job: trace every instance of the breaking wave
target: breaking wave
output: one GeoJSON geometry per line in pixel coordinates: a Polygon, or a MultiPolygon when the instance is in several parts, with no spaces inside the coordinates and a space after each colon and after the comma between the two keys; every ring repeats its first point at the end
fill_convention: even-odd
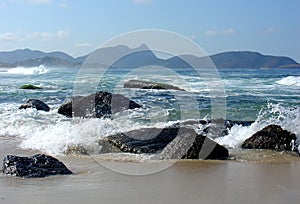
{"type": "Polygon", "coordinates": [[[10,74],[27,75],[39,75],[44,74],[50,71],[48,70],[50,69],[45,68],[45,66],[43,65],[41,65],[37,67],[24,68],[26,67],[19,67],[8,69],[6,73],[10,74]]]}
{"type": "Polygon", "coordinates": [[[300,126],[300,111],[299,107],[292,108],[290,107],[286,107],[282,104],[275,104],[269,103],[267,108],[261,110],[257,118],[254,123],[249,126],[235,125],[229,130],[229,134],[223,137],[217,138],[216,141],[221,144],[233,149],[240,148],[241,144],[252,135],[266,126],[271,124],[280,125],[283,129],[287,130],[292,133],[295,133],[298,139],[297,143],[300,143],[300,131],[298,127],[300,126]]]}
{"type": "MultiPolygon", "coordinates": [[[[113,120],[107,119],[100,119],[96,118],[84,119],[77,118],[69,119],[57,114],[57,108],[55,107],[49,112],[44,112],[33,109],[29,109],[16,112],[15,108],[11,108],[5,107],[6,111],[2,114],[6,119],[0,126],[0,136],[15,137],[19,139],[21,148],[28,149],[39,150],[54,155],[59,155],[63,154],[71,147],[82,147],[92,154],[97,154],[101,149],[97,141],[107,136],[115,134],[119,132],[125,132],[130,130],[143,128],[148,126],[160,128],[171,125],[174,122],[180,121],[154,123],[145,125],[145,123],[136,121],[138,110],[132,110],[126,114],[117,117],[113,120]]],[[[281,104],[273,104],[269,103],[267,107],[261,110],[254,123],[249,126],[235,125],[229,130],[228,135],[213,139],[218,143],[232,149],[239,149],[241,144],[249,137],[266,126],[272,124],[276,124],[289,131],[296,134],[299,142],[300,131],[298,127],[300,126],[300,109],[296,107],[294,108],[286,107],[281,104]]],[[[0,113],[2,112],[0,106],[0,113]]]]}
{"type": "Polygon", "coordinates": [[[276,84],[287,86],[296,86],[300,87],[300,76],[289,76],[284,78],[283,78],[275,82],[278,83],[276,84]]]}

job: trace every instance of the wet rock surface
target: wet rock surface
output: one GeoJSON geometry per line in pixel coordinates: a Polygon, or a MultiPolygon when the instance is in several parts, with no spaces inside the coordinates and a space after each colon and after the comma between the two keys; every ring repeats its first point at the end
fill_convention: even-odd
{"type": "Polygon", "coordinates": [[[185,90],[180,88],[176,86],[171,85],[162,83],[153,82],[138,80],[129,80],[124,83],[124,88],[131,88],[148,89],[165,89],[172,90],[185,91],[185,90]]]}
{"type": "Polygon", "coordinates": [[[99,145],[103,145],[103,149],[110,151],[113,147],[117,147],[120,151],[139,154],[144,153],[150,154],[159,153],[159,158],[162,159],[225,159],[229,156],[226,148],[218,144],[207,137],[197,134],[194,129],[183,127],[168,127],[163,129],[155,128],[145,128],[131,131],[124,133],[120,133],[115,135],[109,136],[99,141],[99,145]]]}
{"type": "Polygon", "coordinates": [[[21,105],[19,108],[20,109],[34,108],[38,110],[42,110],[47,112],[50,111],[50,107],[45,103],[44,102],[37,99],[29,99],[26,103],[21,105]]]}
{"type": "Polygon", "coordinates": [[[44,89],[42,88],[41,87],[30,84],[24,84],[26,85],[22,85],[19,89],[29,89],[33,90],[38,89],[44,89]]]}
{"type": "Polygon", "coordinates": [[[72,172],[61,162],[55,158],[53,157],[42,154],[38,154],[33,156],[27,157],[23,157],[12,155],[8,155],[4,158],[2,170],[5,175],[13,176],[30,178],[43,177],[60,174],[61,175],[68,174],[72,174],[72,172]]]}
{"type": "Polygon", "coordinates": [[[139,108],[142,106],[124,96],[119,94],[113,94],[106,92],[95,92],[97,93],[86,96],[79,96],[73,97],[71,101],[60,106],[57,113],[64,115],[68,117],[95,117],[100,118],[104,116],[109,116],[112,114],[120,112],[125,110],[139,108]]]}
{"type": "Polygon", "coordinates": [[[291,151],[293,150],[292,145],[293,147],[293,141],[296,141],[297,138],[295,134],[291,133],[286,130],[283,130],[280,126],[276,125],[269,125],[252,135],[251,137],[244,141],[243,145],[242,143],[242,148],[249,149],[269,149],[283,151],[281,150],[291,151]]]}

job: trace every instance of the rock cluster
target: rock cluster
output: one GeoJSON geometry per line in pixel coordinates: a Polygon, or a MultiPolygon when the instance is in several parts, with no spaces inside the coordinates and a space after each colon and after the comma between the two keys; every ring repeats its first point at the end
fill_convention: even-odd
{"type": "Polygon", "coordinates": [[[160,153],[160,158],[163,159],[226,159],[229,155],[227,149],[207,137],[198,134],[191,128],[181,127],[168,127],[163,129],[153,128],[145,128],[131,131],[110,136],[98,141],[100,146],[105,146],[102,148],[106,150],[110,150],[114,149],[111,146],[117,147],[120,151],[140,154],[141,153],[145,153],[149,154],[160,153]]]}

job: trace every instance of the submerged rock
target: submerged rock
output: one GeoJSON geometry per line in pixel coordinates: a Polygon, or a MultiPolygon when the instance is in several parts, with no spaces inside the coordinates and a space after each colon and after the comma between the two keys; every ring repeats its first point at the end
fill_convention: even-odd
{"type": "Polygon", "coordinates": [[[45,177],[47,176],[61,174],[61,175],[66,174],[72,174],[72,172],[61,162],[55,158],[42,154],[38,154],[30,157],[21,157],[13,155],[8,155],[4,158],[3,163],[2,172],[6,175],[21,177],[25,177],[29,178],[34,177],[45,177]]]}
{"type": "Polygon", "coordinates": [[[37,99],[30,99],[25,103],[27,104],[23,104],[18,108],[20,109],[35,108],[38,110],[42,110],[48,112],[50,109],[50,107],[42,101],[41,101],[37,99]]]}
{"type": "Polygon", "coordinates": [[[171,85],[162,83],[153,82],[138,80],[129,80],[124,83],[124,88],[132,88],[149,89],[163,89],[174,90],[185,91],[185,90],[180,88],[176,86],[171,85]]]}
{"type": "Polygon", "coordinates": [[[95,117],[99,118],[104,116],[108,116],[114,113],[117,113],[125,110],[139,108],[142,106],[124,96],[119,94],[113,94],[106,92],[97,92],[88,96],[79,96],[73,97],[71,101],[60,106],[57,113],[70,117],[74,116],[77,117],[95,117]]]}
{"type": "Polygon", "coordinates": [[[31,90],[38,89],[43,89],[43,88],[30,84],[25,84],[27,85],[23,85],[18,89],[33,89],[31,90]]]}
{"type": "Polygon", "coordinates": [[[68,155],[73,154],[88,155],[90,154],[90,151],[85,147],[84,146],[84,145],[79,144],[77,145],[69,146],[64,152],[64,154],[68,155]]]}
{"type": "Polygon", "coordinates": [[[261,130],[257,132],[249,138],[242,144],[242,148],[249,149],[267,149],[278,150],[280,151],[285,150],[292,151],[293,149],[292,145],[292,141],[296,141],[297,138],[296,135],[287,131],[282,129],[280,126],[276,125],[268,125],[261,130]]]}
{"type": "Polygon", "coordinates": [[[145,128],[137,130],[130,131],[125,133],[120,133],[115,135],[109,136],[99,141],[99,145],[100,145],[106,150],[112,150],[112,146],[116,147],[123,152],[127,152],[139,154],[142,153],[160,153],[158,158],[165,159],[225,159],[229,156],[228,151],[226,148],[213,141],[207,137],[197,134],[194,129],[190,128],[182,127],[168,127],[163,129],[153,128],[145,128]]]}

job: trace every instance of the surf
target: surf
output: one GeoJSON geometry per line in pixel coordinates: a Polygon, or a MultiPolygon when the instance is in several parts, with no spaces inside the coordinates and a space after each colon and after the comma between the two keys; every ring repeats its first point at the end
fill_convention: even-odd
{"type": "Polygon", "coordinates": [[[285,86],[295,86],[300,87],[300,76],[289,76],[284,78],[283,78],[275,82],[277,83],[277,84],[285,86]]]}
{"type": "Polygon", "coordinates": [[[11,68],[6,71],[7,74],[11,74],[24,75],[41,75],[49,72],[50,70],[45,67],[44,65],[41,65],[37,67],[31,67],[27,68],[25,67],[21,67],[11,68]]]}

